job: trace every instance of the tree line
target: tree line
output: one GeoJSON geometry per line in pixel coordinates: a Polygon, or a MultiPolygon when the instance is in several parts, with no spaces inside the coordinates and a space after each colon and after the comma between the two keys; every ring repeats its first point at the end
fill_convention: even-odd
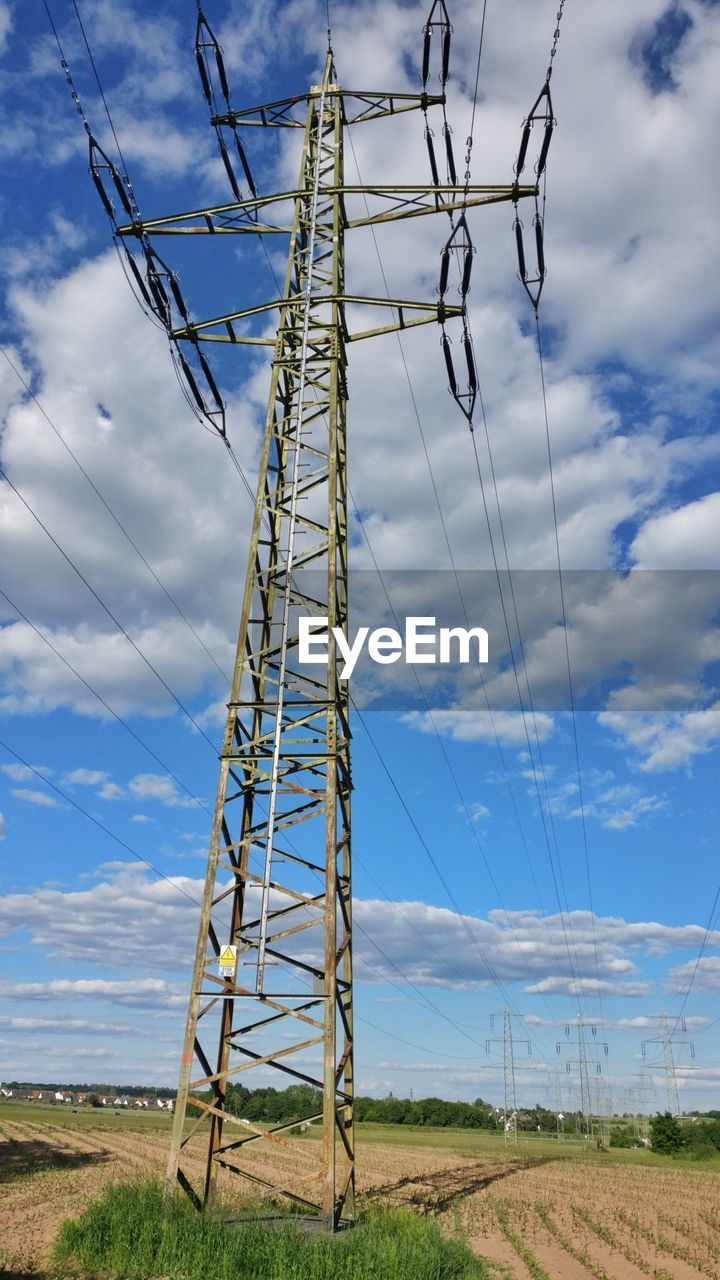
{"type": "MultiPolygon", "coordinates": [[[[383,1098],[356,1096],[353,1115],[358,1122],[415,1126],[446,1127],[495,1131],[503,1124],[502,1112],[480,1097],[473,1102],[449,1101],[438,1097],[414,1098],[397,1098],[391,1094],[383,1098]]],[[[292,1085],[283,1091],[268,1087],[251,1090],[239,1083],[227,1083],[226,1106],[230,1113],[252,1122],[282,1124],[322,1113],[322,1093],[307,1084],[292,1085]]],[[[520,1131],[555,1133],[557,1126],[556,1114],[538,1104],[532,1108],[523,1108],[517,1112],[517,1126],[520,1131]]],[[[564,1116],[565,1133],[573,1133],[578,1127],[578,1117],[571,1113],[564,1116]]]]}

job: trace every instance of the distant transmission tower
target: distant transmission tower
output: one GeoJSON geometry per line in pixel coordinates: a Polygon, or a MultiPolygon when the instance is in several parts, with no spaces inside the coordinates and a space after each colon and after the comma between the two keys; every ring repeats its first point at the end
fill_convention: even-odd
{"type": "Polygon", "coordinates": [[[564,1122],[565,1116],[562,1098],[562,1089],[561,1082],[562,1078],[559,1071],[553,1071],[554,1081],[555,1102],[556,1122],[556,1136],[558,1142],[564,1142],[565,1138],[564,1122]]]}
{"type": "MultiPolygon", "coordinates": [[[[675,1034],[675,1027],[671,1028],[670,1024],[672,1020],[666,1013],[660,1013],[658,1020],[658,1035],[642,1042],[642,1052],[644,1057],[648,1045],[656,1044],[661,1046],[666,1083],[668,1109],[672,1115],[678,1116],[682,1115],[680,1103],[674,1047],[690,1045],[691,1058],[695,1057],[694,1044],[690,1041],[681,1038],[675,1034]]],[[[685,1019],[681,1019],[681,1025],[683,1036],[687,1029],[685,1019]]]]}
{"type": "MultiPolygon", "coordinates": [[[[514,1051],[517,1044],[527,1045],[527,1051],[531,1054],[531,1042],[526,1039],[519,1039],[513,1036],[512,1019],[521,1015],[505,1009],[502,1014],[503,1020],[503,1039],[491,1038],[486,1043],[487,1052],[490,1052],[490,1045],[502,1043],[503,1049],[504,1109],[503,1113],[505,1145],[517,1145],[517,1112],[514,1051]]],[[[494,1028],[496,1015],[492,1014],[490,1020],[491,1028],[494,1028]]]]}
{"type": "Polygon", "coordinates": [[[601,1148],[608,1149],[610,1145],[610,1130],[612,1114],[612,1099],[609,1087],[602,1075],[598,1074],[596,1080],[596,1112],[598,1119],[598,1141],[601,1148]]]}
{"type": "Polygon", "coordinates": [[[652,1080],[647,1080],[647,1070],[638,1072],[638,1087],[631,1091],[634,1099],[634,1132],[639,1143],[645,1146],[649,1145],[650,1133],[648,1110],[652,1102],[654,1091],[652,1080]]]}
{"type": "MultiPolygon", "coordinates": [[[[577,1058],[566,1058],[566,1070],[569,1074],[574,1066],[578,1067],[580,1093],[581,1135],[586,1141],[591,1141],[594,1135],[593,1120],[593,1113],[588,1068],[588,1049],[586,1032],[589,1027],[593,1039],[597,1041],[597,1027],[593,1024],[587,1023],[579,1016],[574,1023],[577,1033],[577,1058]]],[[[569,1040],[571,1035],[571,1024],[565,1026],[566,1039],[569,1040]]],[[[598,1042],[607,1057],[608,1045],[604,1042],[598,1042]]],[[[598,1061],[595,1065],[595,1073],[601,1075],[601,1065],[598,1061]]],[[[556,1052],[561,1055],[562,1046],[560,1041],[556,1043],[556,1052]]]]}
{"type": "MultiPolygon", "coordinates": [[[[425,31],[421,94],[341,89],[329,49],[321,81],[304,94],[243,111],[232,110],[221,49],[201,12],[195,47],[203,88],[234,197],[232,202],[151,219],[141,218],[129,181],[89,134],[91,171],[141,302],[164,324],[188,401],[204,422],[225,438],[225,408],[202,347],[209,343],[268,347],[274,358],[233,678],[223,744],[168,1169],[168,1188],[180,1185],[198,1207],[212,1199],[220,1171],[236,1175],[255,1191],[286,1199],[333,1230],[354,1217],[353,1030],[349,691],[339,672],[332,628],[347,630],[348,559],[346,446],[347,346],[358,340],[430,323],[440,324],[446,364],[452,368],[444,322],[464,315],[473,251],[464,214],[468,207],[537,196],[537,185],[479,186],[456,180],[450,129],[443,127],[449,181],[440,182],[430,128],[425,130],[433,181],[410,186],[348,184],[343,172],[346,128],[445,104],[451,28],[443,0],[434,0],[425,31]],[[289,236],[283,296],[196,323],[191,319],[176,277],[154,250],[155,237],[204,236],[221,245],[225,236],[289,236]],[[345,233],[440,212],[449,215],[453,228],[441,259],[441,296],[433,302],[351,295],[345,285],[345,233]],[[303,138],[298,184],[289,191],[258,195],[240,133],[246,128],[296,130],[303,138]],[[230,1086],[268,1079],[311,1086],[304,1112],[292,1123],[263,1129],[234,1115],[230,1086]],[[330,634],[327,665],[309,667],[299,661],[299,617],[318,619],[330,634]],[[392,320],[351,332],[347,305],[380,309],[392,320]],[[461,259],[461,306],[444,302],[451,256],[461,259]],[[440,47],[440,95],[426,92],[434,38],[440,47]],[[322,1142],[292,1142],[292,1131],[311,1122],[322,1123],[322,1142]],[[278,315],[276,336],[249,332],[254,320],[278,315]],[[230,156],[238,157],[251,195],[243,199],[230,156]],[[114,210],[118,199],[132,221],[119,227],[114,210]],[[144,257],[145,277],[130,247],[144,257]]],[[[466,329],[462,340],[468,367],[467,394],[451,379],[458,403],[473,402],[478,385],[466,329]]],[[[236,579],[218,583],[218,592],[236,594],[236,579]]]]}

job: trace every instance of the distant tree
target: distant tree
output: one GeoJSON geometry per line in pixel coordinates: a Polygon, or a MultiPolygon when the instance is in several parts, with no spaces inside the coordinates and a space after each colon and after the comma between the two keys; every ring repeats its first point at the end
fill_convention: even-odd
{"type": "Polygon", "coordinates": [[[683,1130],[678,1120],[667,1110],[665,1113],[658,1113],[650,1122],[652,1150],[662,1154],[673,1154],[680,1150],[683,1145],[683,1130]]]}
{"type": "Polygon", "coordinates": [[[93,1092],[87,1094],[85,1100],[85,1104],[91,1107],[98,1108],[102,1105],[99,1097],[97,1093],[91,1093],[93,1092]]]}
{"type": "Polygon", "coordinates": [[[626,1125],[616,1125],[611,1127],[610,1132],[610,1146],[620,1148],[632,1148],[636,1146],[637,1142],[634,1134],[631,1128],[626,1125]]]}

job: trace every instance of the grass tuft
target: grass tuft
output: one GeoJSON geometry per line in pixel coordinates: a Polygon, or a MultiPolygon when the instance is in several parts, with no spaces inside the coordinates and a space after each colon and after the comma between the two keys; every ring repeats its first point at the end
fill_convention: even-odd
{"type": "Polygon", "coordinates": [[[259,1222],[228,1223],[209,1213],[197,1213],[186,1199],[178,1198],[166,1208],[159,1183],[111,1186],[100,1199],[90,1204],[79,1219],[64,1222],[54,1249],[54,1261],[64,1270],[138,1280],[160,1275],[171,1280],[335,1280],[340,1273],[345,1280],[484,1280],[488,1272],[461,1239],[446,1239],[435,1221],[400,1209],[374,1209],[364,1215],[356,1227],[333,1238],[320,1234],[304,1235],[293,1219],[271,1229],[259,1222]]]}

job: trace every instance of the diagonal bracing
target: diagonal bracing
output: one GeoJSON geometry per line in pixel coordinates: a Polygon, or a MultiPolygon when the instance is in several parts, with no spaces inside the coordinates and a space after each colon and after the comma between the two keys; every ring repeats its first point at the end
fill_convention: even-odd
{"type": "Polygon", "coordinates": [[[180,1184],[200,1207],[215,1195],[221,1172],[274,1199],[284,1198],[334,1229],[354,1218],[353,1033],[349,691],[339,678],[333,642],[326,667],[299,663],[298,617],[327,618],[327,629],[347,627],[346,350],[351,341],[462,315],[462,307],[406,300],[362,298],[346,293],[344,243],[347,229],[536,194],[536,187],[348,186],[343,173],[343,143],[346,126],[444,102],[444,96],[349,93],[339,87],[329,51],[321,81],[306,96],[232,115],[231,125],[305,128],[297,189],[144,222],[139,216],[117,234],[146,244],[153,235],[288,232],[290,243],[282,298],[196,323],[184,312],[169,334],[174,341],[272,344],[274,357],[232,688],[230,694],[185,1036],[168,1175],[169,1189],[180,1184]],[[238,1117],[231,1085],[304,1084],[297,1120],[265,1128],[238,1117]],[[346,304],[391,309],[390,322],[351,333],[344,317],[346,304]],[[279,318],[274,340],[249,333],[254,317],[270,312],[279,318]],[[322,1141],[298,1138],[297,1129],[320,1122],[322,1141]],[[351,205],[359,195],[374,202],[356,217],[351,205]],[[266,222],[276,204],[286,222],[266,222]]]}

